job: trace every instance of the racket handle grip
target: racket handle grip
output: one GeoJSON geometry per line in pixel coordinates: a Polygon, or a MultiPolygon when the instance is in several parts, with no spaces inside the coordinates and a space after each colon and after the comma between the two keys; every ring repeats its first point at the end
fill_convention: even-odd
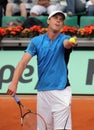
{"type": "Polygon", "coordinates": [[[15,101],[19,104],[20,104],[20,101],[18,97],[17,96],[17,95],[12,96],[14,97],[15,101]]]}

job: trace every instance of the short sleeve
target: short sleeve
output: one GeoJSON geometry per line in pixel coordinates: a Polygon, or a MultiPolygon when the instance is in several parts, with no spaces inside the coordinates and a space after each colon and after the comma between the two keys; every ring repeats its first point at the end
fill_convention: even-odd
{"type": "Polygon", "coordinates": [[[33,41],[32,39],[28,45],[27,49],[24,51],[27,52],[33,56],[36,55],[37,51],[37,49],[34,43],[34,39],[33,41]]]}

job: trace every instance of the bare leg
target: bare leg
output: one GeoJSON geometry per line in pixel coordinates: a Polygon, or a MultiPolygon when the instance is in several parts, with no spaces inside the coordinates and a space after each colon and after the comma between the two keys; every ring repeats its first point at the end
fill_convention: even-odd
{"type": "Polygon", "coordinates": [[[10,3],[8,3],[6,7],[6,10],[5,15],[8,16],[12,16],[12,4],[10,3]]]}
{"type": "Polygon", "coordinates": [[[25,3],[22,3],[18,6],[20,7],[21,15],[22,16],[27,17],[27,13],[26,8],[24,4],[25,3]]]}

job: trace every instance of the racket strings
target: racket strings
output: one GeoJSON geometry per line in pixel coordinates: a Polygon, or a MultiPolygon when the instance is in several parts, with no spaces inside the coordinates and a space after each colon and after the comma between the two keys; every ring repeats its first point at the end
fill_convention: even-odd
{"type": "Polygon", "coordinates": [[[37,116],[31,113],[28,113],[24,115],[23,122],[23,130],[37,130],[37,116]]]}

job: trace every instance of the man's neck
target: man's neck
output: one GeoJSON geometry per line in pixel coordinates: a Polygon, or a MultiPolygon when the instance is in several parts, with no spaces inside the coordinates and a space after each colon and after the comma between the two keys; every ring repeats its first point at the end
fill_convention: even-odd
{"type": "Polygon", "coordinates": [[[61,33],[59,32],[53,31],[48,29],[47,36],[48,34],[49,39],[53,40],[61,33]]]}

